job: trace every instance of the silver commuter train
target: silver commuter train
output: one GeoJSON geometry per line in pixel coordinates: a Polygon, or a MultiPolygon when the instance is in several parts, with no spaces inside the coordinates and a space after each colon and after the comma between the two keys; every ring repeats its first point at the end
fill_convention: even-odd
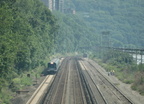
{"type": "Polygon", "coordinates": [[[54,59],[50,62],[48,64],[47,73],[50,74],[55,74],[58,70],[60,64],[60,60],[61,59],[57,58],[55,59],[54,59]]]}

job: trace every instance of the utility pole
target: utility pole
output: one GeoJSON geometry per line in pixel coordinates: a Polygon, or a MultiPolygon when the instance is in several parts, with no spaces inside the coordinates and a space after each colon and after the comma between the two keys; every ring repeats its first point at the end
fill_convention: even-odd
{"type": "Polygon", "coordinates": [[[104,52],[104,48],[109,47],[110,47],[110,38],[109,34],[110,36],[110,31],[103,31],[101,37],[101,41],[102,55],[102,60],[103,58],[104,52]]]}

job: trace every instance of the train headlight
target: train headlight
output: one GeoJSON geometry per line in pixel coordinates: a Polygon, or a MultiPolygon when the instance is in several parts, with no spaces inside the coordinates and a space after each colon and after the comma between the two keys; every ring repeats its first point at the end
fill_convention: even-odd
{"type": "Polygon", "coordinates": [[[53,62],[50,63],[53,64],[53,62]]]}

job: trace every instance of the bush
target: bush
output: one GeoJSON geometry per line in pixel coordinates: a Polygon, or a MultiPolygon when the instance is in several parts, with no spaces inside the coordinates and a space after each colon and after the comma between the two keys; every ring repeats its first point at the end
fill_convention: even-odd
{"type": "Polygon", "coordinates": [[[129,84],[133,83],[133,80],[129,79],[125,79],[124,82],[124,83],[129,84]]]}
{"type": "Polygon", "coordinates": [[[11,94],[10,90],[7,89],[9,88],[3,88],[1,92],[0,93],[0,104],[11,104],[10,101],[10,99],[13,97],[9,95],[11,94]]]}
{"type": "Polygon", "coordinates": [[[130,87],[134,90],[137,90],[136,84],[135,86],[134,84],[130,87]]]}
{"type": "Polygon", "coordinates": [[[139,91],[141,95],[144,95],[144,84],[142,85],[138,88],[138,92],[139,91]]]}
{"type": "Polygon", "coordinates": [[[23,77],[21,80],[22,87],[23,86],[28,86],[32,84],[32,79],[28,77],[23,77]]]}

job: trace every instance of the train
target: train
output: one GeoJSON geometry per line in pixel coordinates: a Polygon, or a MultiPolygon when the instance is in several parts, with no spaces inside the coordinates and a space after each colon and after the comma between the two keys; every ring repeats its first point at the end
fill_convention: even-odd
{"type": "Polygon", "coordinates": [[[47,68],[47,73],[49,74],[53,74],[57,73],[58,69],[60,65],[60,59],[59,58],[55,58],[57,59],[53,59],[50,63],[49,61],[47,68]]]}
{"type": "Polygon", "coordinates": [[[84,53],[83,56],[83,58],[87,58],[88,57],[86,53],[84,53]]]}

